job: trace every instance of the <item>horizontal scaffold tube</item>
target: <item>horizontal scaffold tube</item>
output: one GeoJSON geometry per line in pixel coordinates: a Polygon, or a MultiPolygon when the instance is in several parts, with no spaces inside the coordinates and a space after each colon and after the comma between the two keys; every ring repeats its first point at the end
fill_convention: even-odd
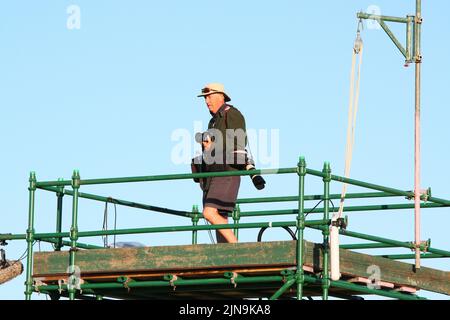
{"type": "MultiPolygon", "coordinates": [[[[414,208],[414,204],[387,204],[383,205],[376,205],[356,206],[352,206],[344,207],[344,212],[354,212],[373,211],[392,210],[409,209],[414,208]]],[[[240,215],[241,217],[248,216],[259,216],[278,215],[282,215],[297,214],[299,210],[295,209],[287,209],[283,210],[275,210],[257,211],[253,211],[241,212],[240,215]]],[[[437,208],[448,207],[449,205],[436,204],[432,203],[423,203],[420,208],[437,208]]],[[[324,209],[322,208],[306,208],[304,213],[323,213],[324,209]]],[[[331,212],[337,212],[339,208],[335,207],[328,210],[331,212]]]]}
{"type": "MultiPolygon", "coordinates": [[[[395,291],[391,290],[387,290],[373,289],[367,286],[359,285],[351,283],[341,280],[335,281],[331,280],[330,283],[331,287],[333,287],[353,290],[359,292],[368,294],[372,294],[403,300],[425,300],[425,298],[422,298],[415,295],[405,294],[395,291]]],[[[322,279],[317,278],[309,275],[305,275],[305,281],[312,283],[321,284],[322,279]]]]}
{"type": "MultiPolygon", "coordinates": [[[[172,282],[166,281],[130,281],[125,285],[130,288],[155,287],[176,286],[202,285],[227,284],[231,284],[230,279],[222,278],[213,278],[211,279],[191,279],[187,280],[181,279],[172,282]]],[[[240,276],[234,279],[234,283],[252,283],[275,282],[282,282],[283,278],[282,276],[270,276],[248,277],[240,276]]],[[[80,286],[81,290],[109,289],[124,288],[124,284],[118,282],[114,283],[99,283],[83,284],[80,286]]],[[[38,291],[42,290],[49,291],[53,291],[61,289],[58,285],[44,285],[34,288],[38,291]]],[[[61,288],[67,290],[67,285],[62,285],[61,288]]]]}
{"type": "Polygon", "coordinates": [[[360,12],[360,13],[356,14],[359,19],[365,19],[379,21],[384,21],[400,23],[405,23],[405,24],[409,22],[407,18],[397,17],[391,16],[377,15],[365,13],[360,12]]]}
{"type": "MultiPolygon", "coordinates": [[[[371,189],[380,191],[390,193],[394,195],[403,196],[410,198],[414,198],[414,192],[409,191],[405,191],[398,189],[392,188],[370,183],[365,182],[353,179],[343,177],[335,175],[331,175],[331,180],[353,185],[371,189]]],[[[436,203],[445,205],[450,207],[450,201],[433,197],[430,197],[426,200],[436,203]]],[[[320,171],[310,169],[306,169],[308,174],[320,177],[324,177],[324,173],[320,171]]]]}
{"type": "MultiPolygon", "coordinates": [[[[77,242],[76,246],[78,247],[76,248],[87,249],[107,249],[106,247],[88,244],[77,242]]],[[[41,241],[55,244],[59,243],[57,239],[43,239],[39,241],[41,241]]],[[[69,241],[62,241],[62,245],[65,246],[69,247],[71,246],[71,242],[69,241]]]]}
{"type": "MultiPolygon", "coordinates": [[[[159,287],[182,286],[205,285],[222,285],[231,284],[229,279],[219,278],[212,278],[210,279],[188,279],[190,280],[180,279],[172,282],[166,281],[130,281],[126,283],[126,287],[130,288],[159,287]]],[[[408,300],[413,300],[424,299],[414,295],[405,294],[389,290],[380,290],[368,288],[367,286],[358,285],[342,281],[331,281],[331,287],[349,289],[358,292],[369,294],[374,294],[397,299],[408,300]]],[[[265,276],[245,277],[240,276],[234,279],[235,284],[258,283],[269,283],[278,282],[282,283],[284,277],[280,276],[265,276]]],[[[125,287],[124,283],[117,282],[112,283],[101,283],[81,284],[80,289],[84,290],[119,289],[125,287]]],[[[34,290],[41,292],[48,292],[61,290],[67,290],[67,285],[57,286],[59,285],[44,285],[40,286],[34,286],[34,290]]],[[[306,275],[304,277],[306,282],[319,284],[322,281],[314,276],[306,275]]]]}
{"type": "MultiPolygon", "coordinates": [[[[417,257],[416,256],[415,254],[392,254],[390,255],[377,255],[380,257],[386,258],[394,260],[413,260],[417,257]]],[[[425,259],[442,258],[450,258],[450,255],[442,255],[430,253],[426,253],[428,254],[421,254],[421,259],[425,259]]]]}
{"type": "MultiPolygon", "coordinates": [[[[88,237],[112,235],[138,234],[153,233],[178,232],[225,229],[231,229],[238,228],[243,229],[260,228],[283,227],[296,227],[296,221],[286,221],[284,222],[272,222],[250,223],[242,223],[238,225],[230,224],[217,225],[189,226],[154,227],[146,228],[111,230],[87,231],[77,233],[79,237],[88,237]]],[[[34,239],[41,240],[50,238],[69,237],[71,233],[67,232],[63,232],[61,233],[38,233],[34,235],[34,239]]],[[[307,226],[318,226],[329,225],[330,220],[311,220],[304,223],[307,226]]],[[[25,235],[15,235],[20,239],[24,239],[25,235]]],[[[1,236],[0,240],[2,240],[1,236]]]]}
{"type": "MultiPolygon", "coordinates": [[[[171,214],[174,215],[187,217],[191,217],[193,213],[191,212],[175,210],[154,206],[123,200],[110,197],[105,197],[87,193],[83,193],[79,192],[78,197],[92,200],[97,201],[111,203],[119,205],[141,209],[163,213],[171,214]]],[[[60,192],[59,188],[53,187],[39,187],[39,189],[55,192],[60,192]]],[[[65,195],[73,196],[73,191],[69,190],[63,190],[65,195]]]]}
{"type": "MultiPolygon", "coordinates": [[[[215,177],[238,176],[265,175],[276,174],[283,174],[296,173],[298,168],[281,168],[279,169],[246,170],[242,171],[229,171],[205,173],[187,174],[162,175],[114,178],[94,179],[80,180],[80,185],[86,185],[109,184],[120,183],[143,182],[158,181],[181,180],[199,178],[215,177]]],[[[71,186],[71,180],[62,180],[60,181],[49,181],[37,182],[36,186],[40,188],[50,186],[71,186]]]]}
{"type": "MultiPolygon", "coordinates": [[[[180,180],[187,179],[213,177],[238,176],[264,175],[275,174],[282,174],[297,173],[298,168],[292,168],[269,169],[255,170],[231,171],[189,174],[158,175],[152,176],[144,176],[132,177],[114,178],[94,179],[80,180],[79,185],[85,185],[107,184],[118,183],[142,182],[157,181],[180,180]]],[[[414,197],[414,192],[401,190],[347,178],[335,175],[331,175],[332,180],[384,192],[394,195],[412,198],[414,197]]],[[[39,188],[53,186],[70,186],[72,182],[71,180],[61,180],[59,181],[47,181],[37,182],[36,185],[39,188]]],[[[428,201],[445,205],[450,206],[450,201],[429,196],[428,201]]],[[[324,173],[320,171],[310,169],[306,169],[306,173],[315,176],[324,177],[324,173]]]]}
{"type": "MultiPolygon", "coordinates": [[[[238,199],[237,202],[239,204],[261,203],[276,202],[297,202],[300,198],[297,196],[283,196],[285,197],[279,196],[281,197],[254,198],[248,198],[238,199]]],[[[383,192],[369,192],[365,193],[352,193],[346,194],[345,198],[348,199],[376,198],[393,197],[397,197],[397,195],[393,195],[389,193],[383,192]]],[[[304,198],[305,201],[322,200],[324,195],[305,195],[304,198]]],[[[341,194],[330,194],[330,199],[341,199],[341,194]]]]}
{"type": "MultiPolygon", "coordinates": [[[[345,236],[367,240],[374,241],[378,243],[391,245],[395,247],[413,249],[415,248],[415,244],[411,242],[403,242],[396,240],[389,239],[376,236],[370,235],[349,231],[344,229],[339,229],[339,233],[345,236]]],[[[426,247],[426,245],[421,245],[420,250],[441,255],[446,256],[450,255],[449,251],[442,250],[429,247],[426,247]]],[[[320,230],[323,230],[324,226],[309,226],[309,228],[320,230]]]]}

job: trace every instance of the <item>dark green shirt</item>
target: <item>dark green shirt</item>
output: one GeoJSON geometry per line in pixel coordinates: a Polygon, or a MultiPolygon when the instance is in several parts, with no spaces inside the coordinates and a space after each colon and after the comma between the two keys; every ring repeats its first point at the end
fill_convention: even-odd
{"type": "MultiPolygon", "coordinates": [[[[224,163],[234,166],[241,164],[241,165],[245,165],[244,154],[247,142],[246,125],[244,117],[240,111],[231,105],[225,104],[214,114],[213,114],[208,126],[208,130],[214,129],[221,133],[219,140],[215,135],[214,151],[216,152],[212,155],[222,155],[224,163]]],[[[226,170],[223,167],[222,170],[226,170]]]]}

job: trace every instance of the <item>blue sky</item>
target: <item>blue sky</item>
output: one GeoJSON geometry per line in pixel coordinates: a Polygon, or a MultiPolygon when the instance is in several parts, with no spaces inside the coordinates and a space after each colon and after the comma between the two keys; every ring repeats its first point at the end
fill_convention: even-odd
{"type": "MultiPolygon", "coordinates": [[[[385,15],[405,16],[414,13],[414,1],[361,0],[271,1],[115,1],[17,1],[1,2],[0,13],[0,90],[2,156],[0,162],[1,191],[0,212],[0,233],[25,233],[27,226],[28,174],[35,170],[39,180],[69,179],[74,169],[79,169],[83,179],[190,172],[189,165],[172,163],[171,153],[176,143],[170,137],[177,128],[193,131],[194,123],[200,121],[206,126],[209,116],[203,101],[195,96],[204,84],[217,81],[225,84],[233,103],[246,117],[248,127],[257,130],[280,130],[279,167],[294,167],[300,155],[304,155],[310,168],[321,169],[324,161],[330,161],[334,174],[343,174],[351,55],[357,25],[356,12],[376,4],[385,15]],[[81,29],[67,29],[67,9],[71,4],[80,7],[81,29]]],[[[367,29],[362,34],[365,46],[361,85],[361,94],[352,169],[353,178],[406,190],[413,190],[414,67],[404,68],[402,56],[381,30],[367,29]]],[[[422,187],[431,187],[435,196],[450,199],[448,166],[449,110],[450,44],[445,40],[450,31],[445,14],[450,8],[449,2],[436,0],[424,2],[423,50],[422,187]]],[[[190,181],[126,185],[86,186],[81,191],[184,210],[201,203],[201,191],[190,181]]],[[[393,212],[349,213],[349,229],[406,241],[413,240],[413,210],[393,212]]],[[[449,249],[447,226],[450,221],[448,209],[428,209],[422,213],[422,239],[432,238],[432,247],[449,249]]],[[[186,225],[189,221],[159,214],[119,207],[117,224],[120,228],[141,226],[186,225]]],[[[296,195],[297,179],[292,176],[266,176],[268,186],[258,193],[247,178],[243,179],[240,197],[296,195]]],[[[54,231],[56,196],[38,190],[36,201],[36,231],[54,231]]],[[[102,229],[103,205],[84,200],[80,204],[80,230],[102,229]]],[[[139,241],[147,245],[188,244],[190,233],[133,237],[119,236],[120,241],[139,241]]],[[[0,299],[22,299],[25,280],[22,276],[0,287],[0,299]]],[[[11,242],[6,248],[9,259],[18,258],[25,251],[25,241],[11,242]]],[[[321,181],[312,177],[307,180],[307,194],[321,193],[321,181]]],[[[426,260],[424,265],[449,271],[448,260],[426,260]]],[[[245,206],[242,211],[268,208],[294,208],[294,203],[272,206],[245,206]]],[[[257,230],[243,231],[241,241],[255,241],[257,230]]],[[[70,228],[70,200],[65,200],[65,230],[70,228]]],[[[283,232],[272,230],[267,240],[287,239],[283,232]]],[[[308,241],[320,241],[320,233],[308,232],[308,241]]],[[[404,29],[392,26],[399,38],[404,39],[404,29]]],[[[331,192],[340,193],[340,184],[333,183],[331,192]]],[[[209,243],[207,233],[201,233],[199,241],[209,243]]],[[[424,292],[424,297],[441,298],[424,292]]],[[[283,216],[274,220],[294,220],[283,216]]],[[[42,243],[41,250],[51,249],[42,243]]]]}

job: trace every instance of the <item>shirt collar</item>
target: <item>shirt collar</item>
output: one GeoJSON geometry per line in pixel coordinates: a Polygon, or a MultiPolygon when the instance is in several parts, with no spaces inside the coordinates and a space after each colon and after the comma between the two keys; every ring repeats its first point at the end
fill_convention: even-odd
{"type": "Polygon", "coordinates": [[[214,113],[210,111],[210,113],[213,117],[218,116],[223,117],[225,110],[227,106],[227,105],[225,102],[218,110],[216,113],[214,113]]]}

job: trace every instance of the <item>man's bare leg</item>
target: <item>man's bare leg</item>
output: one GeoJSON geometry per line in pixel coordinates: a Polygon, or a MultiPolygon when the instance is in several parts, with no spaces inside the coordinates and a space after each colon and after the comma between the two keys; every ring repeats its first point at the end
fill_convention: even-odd
{"type": "MultiPolygon", "coordinates": [[[[209,221],[212,225],[222,224],[226,224],[228,223],[228,219],[220,215],[217,209],[215,208],[209,207],[205,207],[203,211],[203,215],[205,219],[209,221]]],[[[216,231],[217,239],[218,243],[237,243],[237,240],[232,230],[230,229],[222,229],[216,231]]]]}

